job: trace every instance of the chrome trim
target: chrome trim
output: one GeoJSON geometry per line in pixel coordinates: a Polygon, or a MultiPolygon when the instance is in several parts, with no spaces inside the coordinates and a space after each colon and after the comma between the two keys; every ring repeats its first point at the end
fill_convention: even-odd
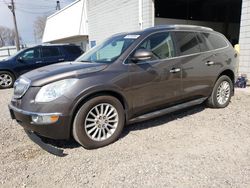
{"type": "Polygon", "coordinates": [[[167,30],[162,30],[153,32],[148,35],[132,49],[130,53],[125,57],[122,63],[124,65],[132,65],[135,63],[128,63],[126,64],[125,62],[128,58],[140,44],[142,44],[146,38],[154,34],[165,32],[170,32],[168,33],[179,31],[189,32],[204,33],[208,33],[217,35],[221,36],[224,40],[226,43],[228,45],[222,48],[215,49],[202,52],[186,55],[179,56],[162,59],[159,59],[151,61],[149,61],[138,63],[136,64],[142,64],[158,62],[169,60],[181,58],[186,57],[197,55],[203,54],[206,53],[213,52],[225,49],[229,47],[229,44],[227,40],[225,40],[225,36],[222,35],[222,34],[212,31],[214,32],[203,31],[185,30],[169,30],[165,29],[167,30]]]}
{"type": "Polygon", "coordinates": [[[211,66],[209,65],[214,65],[215,63],[213,61],[209,61],[205,63],[206,65],[211,66]]]}
{"type": "Polygon", "coordinates": [[[9,105],[9,109],[10,109],[16,112],[26,115],[30,116],[34,115],[41,116],[51,116],[55,115],[58,116],[62,116],[62,114],[60,113],[55,112],[57,113],[46,113],[32,112],[27,111],[17,108],[10,104],[9,105]]]}
{"type": "Polygon", "coordinates": [[[145,114],[138,117],[134,118],[130,120],[129,119],[129,123],[134,123],[146,120],[153,118],[159,117],[159,116],[167,114],[179,110],[193,106],[198,105],[205,101],[207,98],[208,97],[205,97],[198,99],[181,104],[176,105],[171,107],[160,110],[155,111],[150,113],[145,114]]]}
{"type": "Polygon", "coordinates": [[[181,69],[179,68],[176,68],[172,69],[168,72],[172,73],[176,73],[181,71],[181,69]]]}

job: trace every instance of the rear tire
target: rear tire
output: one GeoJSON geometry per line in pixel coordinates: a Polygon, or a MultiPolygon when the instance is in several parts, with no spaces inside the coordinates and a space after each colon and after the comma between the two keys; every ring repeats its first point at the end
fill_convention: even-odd
{"type": "Polygon", "coordinates": [[[212,108],[225,108],[229,103],[231,99],[231,97],[233,93],[233,84],[231,80],[228,76],[224,75],[222,75],[216,82],[213,89],[211,96],[209,97],[207,101],[207,105],[212,108]]]}
{"type": "Polygon", "coordinates": [[[74,139],[86,149],[93,149],[105,146],[112,143],[118,139],[123,129],[125,121],[124,109],[122,105],[119,100],[114,97],[110,96],[98,96],[89,100],[81,106],[76,115],[74,120],[73,127],[73,135],[74,139]]]}
{"type": "Polygon", "coordinates": [[[5,89],[13,87],[13,86],[15,79],[14,75],[11,73],[7,71],[0,71],[0,89],[5,89]]]}

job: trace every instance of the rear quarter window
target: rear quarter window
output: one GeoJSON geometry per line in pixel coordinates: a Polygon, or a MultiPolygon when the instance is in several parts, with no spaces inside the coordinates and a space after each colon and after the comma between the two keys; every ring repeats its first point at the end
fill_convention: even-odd
{"type": "Polygon", "coordinates": [[[76,46],[64,46],[64,50],[65,49],[67,53],[74,55],[80,55],[82,53],[82,49],[81,51],[80,47],[76,46]]]}
{"type": "Polygon", "coordinates": [[[211,50],[218,49],[226,47],[228,45],[225,39],[221,36],[217,34],[209,33],[201,33],[201,38],[202,36],[204,40],[210,51],[211,50]]]}

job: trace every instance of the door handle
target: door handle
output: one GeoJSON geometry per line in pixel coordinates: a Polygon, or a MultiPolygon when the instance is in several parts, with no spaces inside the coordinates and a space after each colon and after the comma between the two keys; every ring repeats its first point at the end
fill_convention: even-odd
{"type": "Polygon", "coordinates": [[[174,68],[169,71],[171,73],[176,73],[181,71],[181,69],[179,68],[174,68]]]}
{"type": "Polygon", "coordinates": [[[66,59],[61,58],[63,59],[59,59],[59,61],[64,61],[66,59]]]}
{"type": "Polygon", "coordinates": [[[215,63],[213,61],[209,61],[205,63],[206,65],[211,66],[209,65],[214,65],[215,63]]]}
{"type": "Polygon", "coordinates": [[[38,64],[43,62],[42,61],[37,61],[34,63],[38,64]]]}

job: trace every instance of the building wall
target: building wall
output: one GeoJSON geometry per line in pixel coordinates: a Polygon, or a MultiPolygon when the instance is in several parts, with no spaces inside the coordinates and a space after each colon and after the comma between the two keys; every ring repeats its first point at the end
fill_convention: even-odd
{"type": "Polygon", "coordinates": [[[99,43],[108,37],[113,34],[124,32],[135,31],[148,27],[150,27],[153,25],[152,0],[107,0],[103,1],[97,0],[88,0],[87,5],[87,17],[88,23],[89,39],[90,43],[99,43]],[[139,6],[141,2],[141,7],[139,6]]]}
{"type": "Polygon", "coordinates": [[[142,0],[143,9],[142,12],[143,25],[143,29],[151,27],[153,27],[155,23],[154,24],[155,19],[154,21],[155,16],[154,1],[152,0],[142,0]]]}
{"type": "Polygon", "coordinates": [[[242,5],[241,25],[240,30],[240,38],[239,42],[240,46],[240,58],[239,73],[247,74],[248,79],[250,79],[250,0],[243,0],[242,5]]]}

